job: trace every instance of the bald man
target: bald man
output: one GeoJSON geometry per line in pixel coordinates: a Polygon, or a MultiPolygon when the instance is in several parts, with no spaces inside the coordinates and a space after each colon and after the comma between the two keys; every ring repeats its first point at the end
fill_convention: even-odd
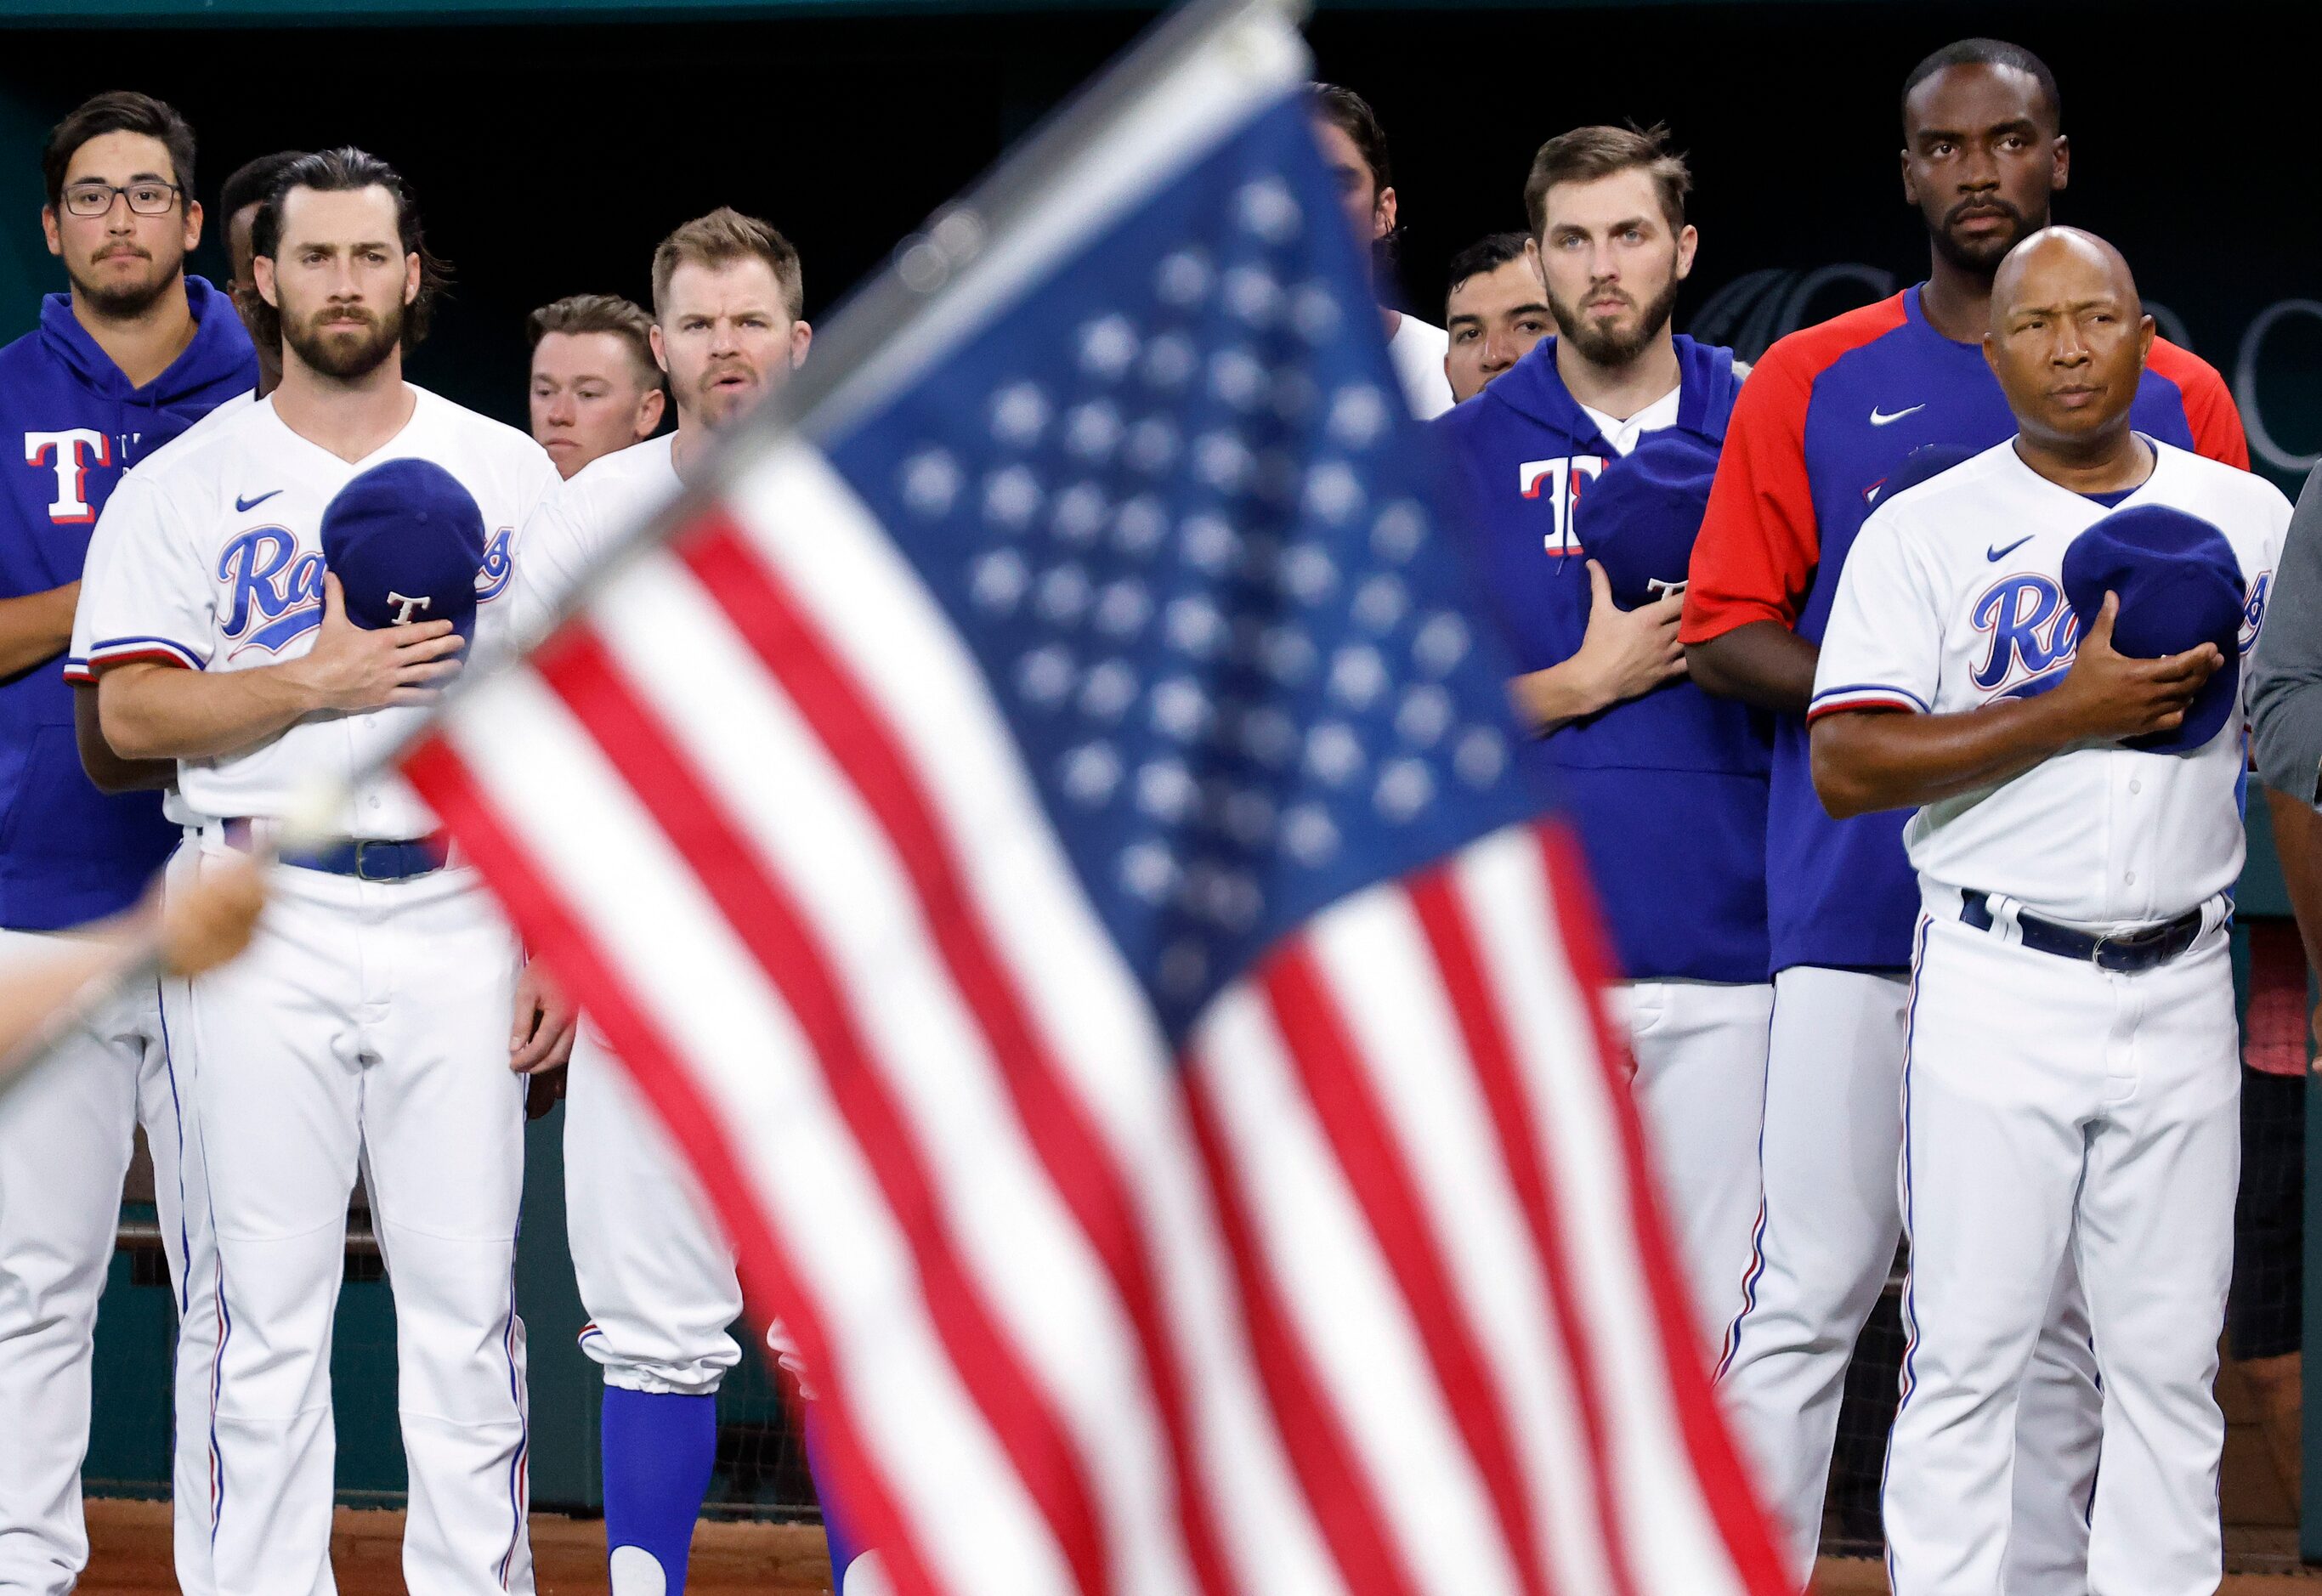
{"type": "Polygon", "coordinates": [[[1895,1596],[2004,1596],[2018,1391],[2068,1255],[2084,1289],[2105,1401],[2088,1556],[2089,1596],[2212,1596],[2223,1573],[2217,1481],[2225,1426],[2211,1391],[2229,1269],[2238,1159],[2236,1026],[2226,924],[2243,856],[2240,653],[2255,643],[2290,508],[2269,482],[2136,432],[2130,414],[2155,334],[2126,265],[2108,243],[2071,228],[2046,228],[2020,242],[1997,272],[1983,351],[2018,424],[2016,437],[1879,505],[1851,548],[1820,652],[1808,717],[1814,785],[1833,818],[1914,808],[1904,839],[1921,891],[1904,1090],[1903,1208],[1913,1263],[1904,1301],[1912,1344],[1885,1482],[1886,1526],[1895,1596]],[[2160,617],[2142,584],[2157,567],[2134,531],[2159,521],[2181,551],[2160,617]],[[2155,659],[2115,649],[2115,623],[2176,648],[2155,659]],[[2113,566],[2091,559],[2117,545],[2136,549],[2113,566]]]}

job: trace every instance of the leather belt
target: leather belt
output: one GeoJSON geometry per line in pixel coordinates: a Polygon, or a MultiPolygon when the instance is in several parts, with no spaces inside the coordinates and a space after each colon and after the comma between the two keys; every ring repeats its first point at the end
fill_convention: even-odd
{"type": "MultiPolygon", "coordinates": [[[[381,840],[345,838],[328,839],[308,847],[283,847],[275,855],[281,864],[372,882],[397,882],[427,875],[445,866],[448,844],[441,833],[420,838],[381,840]]],[[[247,818],[229,818],[223,823],[224,839],[230,846],[244,852],[253,852],[252,823],[247,818]]]]}
{"type": "MultiPolygon", "coordinates": [[[[2099,970],[2133,974],[2168,962],[2189,950],[2201,935],[2205,920],[2204,907],[2198,907],[2172,919],[2131,932],[2090,935],[2020,910],[2014,915],[2023,946],[2043,953],[2095,964],[2099,970]]],[[[1961,921],[1972,928],[1989,931],[1996,925],[1987,893],[1972,890],[1962,890],[1961,921]]]]}

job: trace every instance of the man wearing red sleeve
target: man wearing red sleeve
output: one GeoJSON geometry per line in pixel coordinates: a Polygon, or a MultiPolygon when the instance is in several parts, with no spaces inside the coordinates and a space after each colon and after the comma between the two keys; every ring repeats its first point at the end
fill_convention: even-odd
{"type": "MultiPolygon", "coordinates": [[[[1803,718],[1841,570],[1857,531],[1914,451],[1976,453],[2013,435],[2016,425],[1980,351],[1995,270],[2016,242],[2043,225],[2071,164],[2053,76],[2030,51],[1992,40],[1967,40],[1933,53],[1909,74],[1903,94],[1904,191],[1928,225],[1933,266],[1925,283],[1780,340],[1758,364],[1738,399],[1691,567],[1680,634],[1696,683],[1778,713],[1768,835],[1769,917],[1776,991],[1761,1141],[1762,1199],[1743,1307],[1728,1333],[1719,1370],[1729,1406],[1787,1527],[1800,1578],[1812,1562],[1847,1362],[1896,1255],[1899,1090],[1917,887],[1901,845],[1902,811],[1833,821],[1814,794],[1803,718]]],[[[2098,1394],[2076,1284],[2065,1278],[2023,1394],[2007,1590],[2014,1596],[2085,1591],[2086,1500],[2095,1473],[2098,1394]]],[[[2134,426],[2153,438],[2245,468],[2247,448],[2231,398],[2217,371],[2188,351],[2157,341],[2133,407],[2134,426]]],[[[2005,558],[2016,534],[1993,526],[1988,558],[2005,558]]]]}

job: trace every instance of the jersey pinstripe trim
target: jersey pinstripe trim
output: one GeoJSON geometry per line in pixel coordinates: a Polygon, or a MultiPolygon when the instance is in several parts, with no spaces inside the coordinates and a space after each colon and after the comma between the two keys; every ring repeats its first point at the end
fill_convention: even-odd
{"type": "Polygon", "coordinates": [[[193,649],[172,639],[155,636],[128,636],[105,640],[92,646],[78,677],[69,666],[68,679],[93,681],[105,669],[132,662],[151,661],[199,670],[207,669],[207,658],[193,649]]]}
{"type": "Polygon", "coordinates": [[[1844,711],[1885,710],[1927,713],[1931,708],[1924,700],[1905,689],[1884,684],[1844,684],[1817,693],[1810,703],[1805,718],[1809,724],[1824,715],[1844,711]]]}

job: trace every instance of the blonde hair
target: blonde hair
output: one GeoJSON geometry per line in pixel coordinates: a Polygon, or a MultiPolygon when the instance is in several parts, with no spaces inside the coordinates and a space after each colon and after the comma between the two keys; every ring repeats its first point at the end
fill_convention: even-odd
{"type": "Polygon", "coordinates": [[[669,285],[679,266],[689,263],[714,269],[753,258],[763,261],[772,270],[782,291],[785,307],[793,322],[803,319],[803,281],[799,252],[785,237],[769,223],[724,206],[679,226],[660,243],[654,255],[652,271],[655,317],[665,315],[669,285]]]}

